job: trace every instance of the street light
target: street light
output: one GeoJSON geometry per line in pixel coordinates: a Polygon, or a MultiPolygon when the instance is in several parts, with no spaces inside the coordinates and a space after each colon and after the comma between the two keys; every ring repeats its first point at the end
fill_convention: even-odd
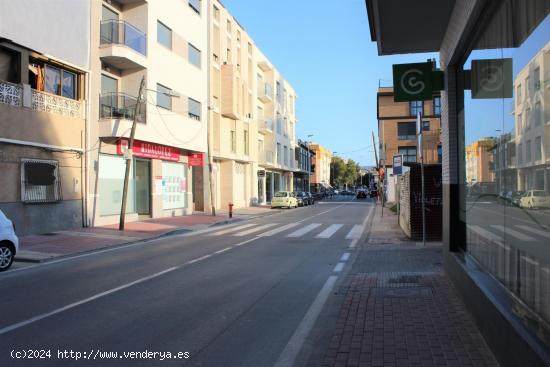
{"type": "MultiPolygon", "coordinates": [[[[334,169],[334,165],[331,161],[331,174],[333,185],[335,182],[334,169]]],[[[333,153],[333,157],[335,157],[338,152],[334,151],[333,153]]],[[[330,184],[330,179],[329,182],[330,184]]]]}

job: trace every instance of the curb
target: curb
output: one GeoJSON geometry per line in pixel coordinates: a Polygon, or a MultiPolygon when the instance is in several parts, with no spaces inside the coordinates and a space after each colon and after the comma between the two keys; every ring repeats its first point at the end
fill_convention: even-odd
{"type": "MultiPolygon", "coordinates": [[[[61,259],[102,251],[108,248],[113,249],[142,242],[144,243],[155,240],[176,235],[198,231],[200,228],[191,229],[188,227],[181,227],[156,235],[156,236],[129,241],[112,245],[108,245],[84,251],[43,258],[43,259],[28,258],[15,256],[14,261],[24,263],[30,263],[39,264],[61,259]]],[[[245,218],[238,218],[226,219],[211,223],[206,225],[206,228],[231,224],[243,221],[255,219],[277,214],[281,211],[276,211],[245,218]]]]}

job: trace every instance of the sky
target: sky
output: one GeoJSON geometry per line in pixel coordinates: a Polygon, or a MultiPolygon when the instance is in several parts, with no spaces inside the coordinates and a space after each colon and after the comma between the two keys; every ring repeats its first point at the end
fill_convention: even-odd
{"type": "Polygon", "coordinates": [[[308,135],[313,134],[310,139],[328,148],[343,158],[350,158],[366,166],[376,165],[372,146],[372,131],[377,137],[376,94],[380,79],[385,86],[391,85],[393,63],[425,62],[429,58],[437,58],[437,53],[379,57],[377,53],[376,43],[371,41],[367,14],[364,0],[342,0],[337,2],[325,0],[222,0],[224,5],[245,29],[254,42],[294,88],[298,96],[296,104],[297,118],[296,134],[299,139],[306,140],[308,135]]]}

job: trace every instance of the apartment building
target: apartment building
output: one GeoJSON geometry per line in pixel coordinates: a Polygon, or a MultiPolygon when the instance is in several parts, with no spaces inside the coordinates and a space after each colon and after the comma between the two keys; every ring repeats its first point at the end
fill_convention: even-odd
{"type": "Polygon", "coordinates": [[[401,154],[404,162],[420,162],[416,132],[416,118],[418,112],[422,112],[423,120],[422,124],[423,132],[423,150],[425,163],[441,163],[440,123],[441,107],[440,94],[434,94],[433,99],[429,101],[395,102],[393,94],[393,87],[380,87],[377,93],[377,109],[379,148],[379,158],[388,169],[390,175],[392,171],[393,156],[401,154]]]}
{"type": "Polygon", "coordinates": [[[236,207],[242,207],[269,203],[275,191],[292,189],[294,165],[295,127],[296,122],[295,111],[296,94],[291,86],[256,46],[246,31],[219,1],[213,1],[210,18],[210,42],[211,46],[210,59],[210,142],[213,165],[213,200],[216,208],[226,208],[230,202],[236,207]]]}
{"type": "Polygon", "coordinates": [[[0,3],[0,172],[0,208],[14,223],[20,235],[49,232],[83,225],[85,202],[85,160],[86,114],[88,102],[88,44],[90,17],[89,8],[70,0],[60,0],[46,3],[38,0],[30,0],[22,2],[4,1],[0,3]],[[60,14],[72,14],[61,22],[52,22],[60,14]]]}
{"type": "Polygon", "coordinates": [[[497,143],[497,139],[493,138],[482,138],[484,139],[479,139],[465,147],[466,159],[466,182],[471,185],[477,182],[495,182],[494,163],[494,154],[497,143]]]}
{"type": "Polygon", "coordinates": [[[545,190],[550,193],[550,115],[548,111],[550,107],[550,41],[524,66],[514,79],[514,88],[516,92],[515,105],[513,109],[515,133],[515,142],[517,162],[517,190],[545,190]]]}
{"type": "Polygon", "coordinates": [[[88,214],[90,226],[117,223],[121,207],[121,200],[129,137],[133,121],[137,120],[131,168],[126,220],[131,221],[140,218],[185,215],[204,208],[207,195],[203,189],[206,175],[204,154],[207,150],[207,68],[205,54],[207,50],[207,7],[201,0],[166,0],[162,1],[130,0],[91,1],[90,88],[90,129],[88,137],[89,197],[88,214]],[[142,79],[145,85],[138,105],[138,95],[142,79]]]}
{"type": "Polygon", "coordinates": [[[312,151],[314,155],[312,159],[313,162],[312,167],[311,186],[311,190],[315,192],[323,191],[328,188],[330,188],[331,172],[330,164],[333,156],[332,152],[323,146],[317,143],[313,143],[308,146],[312,151]]]}
{"type": "Polygon", "coordinates": [[[296,163],[295,166],[296,170],[294,174],[293,186],[295,191],[310,191],[310,176],[312,173],[312,162],[315,158],[315,154],[309,147],[309,142],[300,140],[299,139],[295,147],[295,159],[296,163]]]}

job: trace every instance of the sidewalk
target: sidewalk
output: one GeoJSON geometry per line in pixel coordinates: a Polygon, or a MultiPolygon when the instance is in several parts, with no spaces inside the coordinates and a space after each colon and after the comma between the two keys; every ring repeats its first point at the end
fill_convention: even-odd
{"type": "Polygon", "coordinates": [[[20,237],[20,249],[14,261],[29,262],[43,262],[62,257],[100,250],[109,247],[117,246],[155,238],[172,234],[189,232],[204,229],[214,225],[225,224],[277,213],[280,210],[272,210],[266,207],[236,208],[232,219],[223,211],[217,212],[215,216],[199,212],[192,215],[173,217],[149,219],[135,222],[126,222],[124,231],[118,231],[118,224],[98,227],[84,228],[77,228],[70,230],[59,231],[38,235],[32,235],[20,237]]]}
{"type": "Polygon", "coordinates": [[[455,289],[442,268],[442,243],[427,243],[426,247],[407,239],[397,224],[397,216],[384,207],[384,218],[378,205],[373,218],[371,231],[341,289],[345,294],[331,339],[322,361],[322,366],[498,366],[496,361],[455,289]]]}

